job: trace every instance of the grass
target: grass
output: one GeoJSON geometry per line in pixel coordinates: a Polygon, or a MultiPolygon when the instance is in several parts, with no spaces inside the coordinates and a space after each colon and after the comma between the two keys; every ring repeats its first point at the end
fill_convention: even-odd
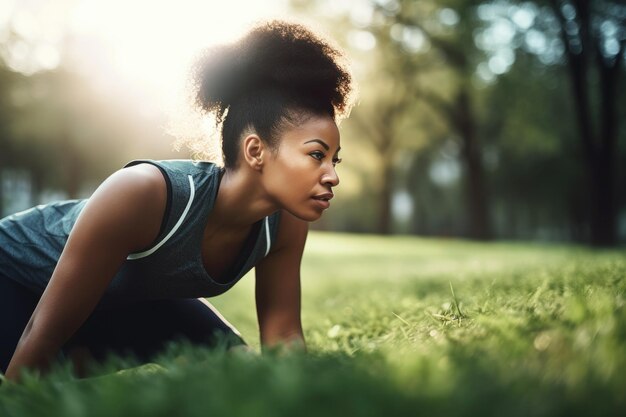
{"type": "MultiPolygon", "coordinates": [[[[24,384],[0,387],[0,416],[113,416],[201,416],[212,415],[245,416],[443,415],[450,416],[555,416],[626,415],[626,250],[598,251],[575,246],[510,243],[480,244],[465,241],[311,233],[303,265],[303,321],[310,354],[256,356],[217,350],[212,352],[187,346],[174,345],[155,363],[86,380],[73,380],[63,368],[42,379],[28,378],[24,384]]],[[[253,298],[253,279],[251,275],[227,294],[211,300],[257,350],[258,340],[253,298]]]]}

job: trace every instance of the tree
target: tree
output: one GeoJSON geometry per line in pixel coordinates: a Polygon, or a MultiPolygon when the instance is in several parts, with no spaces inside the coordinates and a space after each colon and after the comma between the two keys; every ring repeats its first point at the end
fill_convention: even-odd
{"type": "Polygon", "coordinates": [[[584,227],[584,190],[580,185],[584,178],[578,158],[577,129],[561,116],[570,112],[573,107],[571,101],[562,92],[567,90],[567,80],[557,66],[547,66],[528,53],[518,51],[514,64],[509,71],[501,75],[485,103],[486,109],[484,129],[484,136],[497,138],[494,159],[490,164],[490,189],[492,193],[492,219],[496,233],[503,238],[528,238],[561,239],[583,241],[584,227]]]}
{"type": "Polygon", "coordinates": [[[7,70],[0,62],[0,218],[3,214],[4,200],[4,180],[4,171],[8,166],[14,155],[14,145],[9,130],[9,121],[11,118],[12,108],[10,98],[7,93],[8,87],[13,82],[14,74],[7,70]]]}
{"type": "Polygon", "coordinates": [[[620,136],[619,98],[624,78],[624,50],[626,46],[626,5],[619,1],[599,0],[544,0],[531,3],[538,11],[534,24],[524,35],[540,33],[550,44],[557,43],[562,52],[558,54],[551,48],[541,48],[535,52],[543,60],[548,55],[560,55],[555,63],[562,66],[568,77],[574,106],[573,122],[577,127],[583,166],[586,173],[587,206],[590,243],[597,246],[614,246],[617,242],[617,221],[619,202],[617,197],[618,179],[616,160],[619,151],[618,140],[620,136]]]}
{"type": "Polygon", "coordinates": [[[479,23],[474,12],[477,2],[471,1],[446,2],[452,8],[444,6],[443,2],[433,2],[429,5],[423,2],[420,6],[410,1],[403,1],[396,13],[391,14],[392,18],[406,30],[417,30],[427,38],[435,52],[442,58],[442,65],[453,72],[455,77],[453,91],[447,96],[436,90],[429,87],[422,86],[417,96],[433,106],[449,124],[461,140],[461,158],[465,169],[464,182],[464,191],[468,214],[467,237],[478,239],[490,239],[492,234],[490,223],[488,195],[483,164],[482,147],[478,130],[478,116],[473,102],[475,93],[472,84],[472,78],[476,64],[482,55],[475,46],[472,34],[479,23]]]}
{"type": "Polygon", "coordinates": [[[619,132],[618,103],[618,94],[623,76],[624,51],[626,44],[626,6],[614,2],[601,0],[589,1],[585,0],[565,1],[551,0],[550,5],[560,24],[559,31],[564,46],[568,72],[575,104],[577,122],[584,151],[584,160],[587,170],[591,204],[591,243],[600,246],[614,246],[617,242],[616,153],[619,132]]]}
{"type": "Polygon", "coordinates": [[[376,88],[363,93],[362,105],[354,111],[351,121],[359,132],[360,136],[368,138],[373,146],[379,161],[380,189],[377,200],[378,204],[376,227],[377,233],[388,234],[393,230],[392,202],[397,183],[397,170],[396,161],[399,153],[417,150],[423,145],[424,139],[419,133],[418,125],[421,118],[416,117],[416,78],[423,68],[416,57],[407,53],[390,38],[390,23],[368,28],[376,37],[378,44],[376,59],[377,71],[366,75],[367,84],[376,88]]]}
{"type": "MultiPolygon", "coordinates": [[[[378,232],[389,233],[392,228],[391,204],[396,185],[397,169],[394,165],[399,153],[423,147],[428,140],[423,140],[423,131],[418,125],[423,122],[416,110],[420,104],[430,106],[437,111],[447,129],[451,130],[447,136],[454,136],[461,141],[461,157],[465,168],[464,183],[467,218],[466,235],[471,238],[484,239],[491,237],[487,192],[483,170],[482,151],[477,128],[478,118],[473,102],[474,93],[471,81],[475,63],[481,53],[473,43],[471,33],[479,22],[472,13],[474,1],[456,2],[433,0],[417,2],[408,0],[388,1],[363,0],[352,4],[359,10],[364,10],[363,16],[354,17],[354,9],[345,12],[353,16],[346,23],[345,16],[335,17],[333,21],[345,24],[333,25],[336,33],[343,29],[342,38],[374,36],[377,48],[368,52],[372,68],[365,77],[369,89],[378,89],[372,94],[375,104],[369,108],[365,105],[355,110],[352,122],[360,125],[361,131],[375,147],[379,156],[382,178],[379,196],[378,232]]],[[[326,7],[327,3],[321,2],[320,8],[326,7]]],[[[431,136],[438,137],[447,135],[436,134],[431,136]]]]}

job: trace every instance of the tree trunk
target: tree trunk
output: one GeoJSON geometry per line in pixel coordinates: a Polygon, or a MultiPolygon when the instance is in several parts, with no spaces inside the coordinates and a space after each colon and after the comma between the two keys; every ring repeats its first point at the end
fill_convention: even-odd
{"type": "Polygon", "coordinates": [[[79,195],[83,174],[83,167],[81,155],[78,149],[78,143],[79,139],[74,138],[71,126],[71,121],[65,120],[64,129],[65,134],[62,142],[65,149],[64,157],[65,191],[67,194],[69,199],[77,199],[79,195]]]}
{"type": "Polygon", "coordinates": [[[471,239],[489,240],[492,236],[489,220],[489,212],[486,187],[480,145],[477,135],[468,92],[463,87],[457,96],[456,107],[456,125],[462,140],[462,149],[461,154],[466,173],[465,180],[465,194],[468,210],[468,217],[467,234],[471,239]]]}
{"type": "Polygon", "coordinates": [[[578,37],[582,46],[580,51],[572,49],[565,28],[567,21],[561,12],[559,2],[552,0],[553,10],[561,22],[561,37],[566,47],[566,55],[580,135],[583,147],[585,166],[588,180],[590,243],[595,246],[615,246],[617,242],[617,211],[615,156],[617,136],[619,127],[617,113],[616,91],[619,91],[618,84],[623,57],[624,41],[621,42],[619,51],[612,62],[602,56],[601,47],[601,38],[596,38],[591,28],[592,18],[590,6],[586,1],[575,1],[577,21],[580,26],[578,37]],[[594,113],[591,107],[590,93],[595,92],[599,100],[600,108],[594,130],[594,113]],[[591,77],[589,73],[595,69],[601,83],[599,91],[590,90],[591,77]]]}
{"type": "Polygon", "coordinates": [[[591,190],[591,220],[590,224],[591,228],[591,244],[595,246],[615,246],[617,242],[617,221],[616,205],[614,187],[614,176],[612,163],[608,161],[612,159],[608,152],[604,152],[597,157],[591,168],[592,183],[591,190]]]}
{"type": "Polygon", "coordinates": [[[388,151],[383,154],[382,163],[383,163],[382,172],[382,183],[379,204],[377,232],[381,234],[392,234],[392,210],[393,186],[393,161],[388,151]]]}
{"type": "Polygon", "coordinates": [[[4,218],[4,173],[3,164],[0,164],[0,218],[4,218]]]}
{"type": "Polygon", "coordinates": [[[43,191],[44,175],[45,175],[38,167],[30,170],[31,187],[30,204],[31,207],[41,203],[41,196],[43,191]]]}
{"type": "MultiPolygon", "coordinates": [[[[67,161],[67,175],[66,186],[65,188],[69,199],[75,199],[79,197],[82,175],[82,168],[78,156],[74,156],[73,159],[71,156],[67,161]]],[[[76,154],[70,150],[71,154],[76,154]]]]}
{"type": "Polygon", "coordinates": [[[618,211],[616,189],[617,174],[615,164],[615,156],[617,148],[617,138],[619,130],[619,119],[617,115],[617,91],[620,91],[619,80],[623,58],[624,41],[623,40],[620,50],[613,62],[607,62],[598,51],[596,60],[600,69],[600,95],[601,99],[600,126],[600,137],[599,146],[595,160],[590,168],[593,173],[594,189],[597,195],[594,201],[592,216],[592,229],[591,241],[594,246],[615,246],[618,240],[617,235],[617,221],[618,211]]]}

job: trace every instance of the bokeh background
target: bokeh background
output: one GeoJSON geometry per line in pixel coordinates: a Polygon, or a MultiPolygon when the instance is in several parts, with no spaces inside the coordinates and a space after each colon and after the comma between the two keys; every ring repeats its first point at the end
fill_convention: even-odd
{"type": "Polygon", "coordinates": [[[210,44],[231,41],[258,19],[286,18],[303,22],[331,36],[348,55],[359,87],[359,100],[350,118],[342,123],[342,164],[337,168],[342,182],[332,207],[313,228],[358,233],[402,234],[479,239],[569,241],[601,246],[615,246],[626,242],[626,5],[617,0],[478,1],[474,0],[391,0],[193,1],[1,0],[0,5],[0,214],[5,215],[51,200],[88,197],[102,180],[133,158],[190,158],[193,152],[184,147],[174,150],[175,137],[193,136],[210,124],[185,119],[185,78],[194,55],[210,44]]]}

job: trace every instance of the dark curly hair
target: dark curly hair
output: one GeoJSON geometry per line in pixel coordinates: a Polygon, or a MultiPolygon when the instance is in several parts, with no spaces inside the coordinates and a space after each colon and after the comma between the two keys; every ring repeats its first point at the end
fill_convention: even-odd
{"type": "Polygon", "coordinates": [[[270,21],[254,28],[235,43],[222,45],[207,49],[197,62],[192,75],[196,103],[203,111],[214,114],[221,129],[222,150],[225,166],[230,169],[236,166],[240,140],[246,131],[252,130],[273,150],[277,149],[280,135],[287,126],[302,123],[312,115],[327,115],[334,118],[348,116],[351,107],[350,96],[352,89],[352,77],[342,62],[343,56],[340,51],[303,25],[279,21],[270,21]]]}

